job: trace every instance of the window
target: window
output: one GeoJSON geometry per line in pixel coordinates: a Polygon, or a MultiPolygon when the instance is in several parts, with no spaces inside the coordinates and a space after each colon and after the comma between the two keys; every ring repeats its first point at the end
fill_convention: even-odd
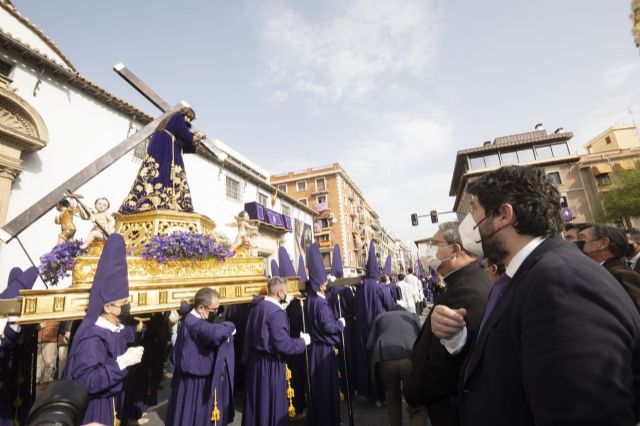
{"type": "Polygon", "coordinates": [[[262,193],[258,192],[258,203],[265,206],[267,205],[268,196],[262,193]]]}
{"type": "Polygon", "coordinates": [[[501,152],[502,165],[508,165],[517,164],[518,162],[518,157],[516,151],[512,151],[508,152],[501,152]]]}
{"type": "Polygon", "coordinates": [[[283,205],[282,208],[282,213],[287,216],[291,216],[291,208],[289,206],[283,205]]]}
{"type": "Polygon", "coordinates": [[[559,185],[563,182],[561,182],[560,173],[558,172],[551,172],[547,174],[547,175],[555,185],[559,185]]]}
{"type": "Polygon", "coordinates": [[[318,242],[328,242],[329,240],[329,235],[328,233],[324,233],[326,234],[318,235],[317,238],[318,242]]]}
{"type": "Polygon", "coordinates": [[[144,160],[144,158],[146,154],[149,142],[149,138],[147,138],[147,139],[135,146],[133,153],[135,159],[144,160]]]}
{"type": "Polygon", "coordinates": [[[318,178],[315,180],[316,190],[317,191],[325,191],[326,189],[326,183],[325,178],[318,178]]]}
{"type": "Polygon", "coordinates": [[[605,141],[606,139],[606,144],[611,144],[611,140],[609,136],[606,136],[605,141]]]}
{"type": "Polygon", "coordinates": [[[566,156],[570,154],[569,149],[566,143],[561,143],[563,144],[559,144],[553,145],[551,147],[553,152],[553,156],[556,157],[566,156]]]}
{"type": "Polygon", "coordinates": [[[480,169],[485,168],[485,166],[484,157],[474,157],[476,158],[469,157],[469,164],[471,169],[480,169]]]}
{"type": "Polygon", "coordinates": [[[542,147],[537,147],[535,148],[537,159],[542,160],[546,159],[554,157],[553,156],[553,152],[552,154],[551,146],[544,146],[542,147]]]}
{"type": "Polygon", "coordinates": [[[287,193],[287,185],[285,184],[279,184],[281,185],[277,185],[279,186],[277,187],[279,191],[283,193],[287,193]]]}
{"type": "Polygon", "coordinates": [[[304,192],[307,190],[306,185],[306,181],[299,181],[296,183],[297,191],[300,192],[304,192]]]}
{"type": "Polygon", "coordinates": [[[0,60],[0,74],[6,76],[4,77],[9,77],[10,74],[13,69],[13,65],[7,62],[0,60]]]}
{"type": "Polygon", "coordinates": [[[518,157],[519,162],[522,163],[536,160],[532,148],[523,148],[525,149],[520,149],[517,151],[518,157]]]}
{"type": "Polygon", "coordinates": [[[242,201],[242,193],[240,185],[240,182],[226,175],[226,196],[231,199],[238,201],[242,201]]]}
{"type": "Polygon", "coordinates": [[[611,184],[611,181],[608,173],[604,173],[595,176],[597,186],[607,186],[611,184]]]}
{"type": "Polygon", "coordinates": [[[316,197],[317,204],[325,204],[328,206],[327,200],[327,196],[325,195],[321,195],[316,197]]]}
{"type": "Polygon", "coordinates": [[[302,204],[306,206],[308,205],[307,199],[305,198],[301,199],[298,199],[297,201],[302,204]]]}
{"type": "Polygon", "coordinates": [[[500,162],[498,154],[497,153],[495,154],[484,155],[484,159],[486,167],[498,167],[500,166],[500,162]]]}
{"type": "Polygon", "coordinates": [[[321,224],[322,228],[330,228],[332,224],[332,222],[330,218],[324,218],[326,219],[321,219],[321,224]]]}

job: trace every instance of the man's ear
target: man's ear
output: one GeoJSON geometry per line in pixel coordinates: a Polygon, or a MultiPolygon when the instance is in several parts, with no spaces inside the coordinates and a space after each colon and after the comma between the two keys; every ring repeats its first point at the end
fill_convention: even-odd
{"type": "Polygon", "coordinates": [[[103,304],[103,313],[107,313],[106,314],[110,313],[110,311],[109,304],[105,304],[104,306],[103,304]]]}

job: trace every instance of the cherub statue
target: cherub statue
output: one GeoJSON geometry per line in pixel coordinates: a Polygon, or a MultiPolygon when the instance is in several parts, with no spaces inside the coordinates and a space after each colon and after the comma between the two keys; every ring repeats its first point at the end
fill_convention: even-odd
{"type": "Polygon", "coordinates": [[[94,204],[95,210],[90,210],[88,215],[86,211],[81,212],[81,217],[86,220],[91,220],[94,224],[85,241],[80,247],[86,249],[93,241],[100,240],[105,240],[107,236],[114,232],[115,228],[115,220],[112,214],[106,210],[110,208],[110,203],[108,199],[104,197],[97,198],[94,204]]]}
{"type": "Polygon", "coordinates": [[[54,219],[55,223],[61,226],[61,233],[58,235],[57,246],[65,242],[72,240],[76,232],[76,227],[73,221],[73,216],[79,212],[78,205],[74,199],[69,199],[65,198],[56,203],[56,208],[59,213],[54,219]]]}
{"type": "Polygon", "coordinates": [[[249,215],[246,211],[242,211],[235,217],[236,223],[229,226],[238,226],[238,232],[235,240],[228,250],[234,252],[243,247],[249,249],[253,248],[252,241],[252,237],[257,234],[258,227],[251,224],[249,215]]]}

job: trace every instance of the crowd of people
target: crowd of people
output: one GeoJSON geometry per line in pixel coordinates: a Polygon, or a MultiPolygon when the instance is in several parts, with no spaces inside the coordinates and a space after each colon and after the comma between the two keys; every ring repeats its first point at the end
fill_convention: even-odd
{"type": "MultiPolygon", "coordinates": [[[[168,356],[173,373],[165,419],[166,425],[226,425],[234,420],[236,409],[242,412],[242,425],[287,425],[290,419],[306,417],[313,426],[347,424],[341,416],[341,401],[358,397],[387,408],[389,425],[401,425],[404,416],[417,425],[476,425],[582,424],[633,425],[640,420],[640,232],[603,224],[563,224],[558,191],[542,170],[512,166],[492,171],[469,184],[471,211],[464,219],[440,224],[415,275],[412,269],[392,277],[390,261],[378,266],[374,244],[370,245],[365,272],[358,285],[344,285],[339,246],[335,246],[330,274],[326,271],[318,245],[311,244],[305,263],[301,255],[296,271],[285,249],[281,248],[264,296],[256,296],[251,304],[233,305],[222,311],[220,293],[207,287],[197,291],[191,303],[184,302],[178,314],[155,314],[140,332],[130,317],[125,244],[120,235],[112,234],[106,241],[91,290],[87,315],[79,325],[62,333],[72,340],[63,376],[79,383],[89,394],[90,401],[82,424],[145,424],[145,411],[156,402],[168,356]],[[307,285],[300,298],[288,295],[286,277],[296,276],[307,285]],[[424,308],[430,310],[422,325],[419,317],[424,308]],[[179,325],[172,343],[171,326],[177,321],[179,325]]],[[[24,423],[32,397],[29,393],[29,360],[46,350],[47,338],[36,345],[35,333],[6,318],[0,348],[0,424],[24,423]]],[[[0,298],[16,297],[20,288],[31,288],[38,272],[15,270],[0,298]]]]}

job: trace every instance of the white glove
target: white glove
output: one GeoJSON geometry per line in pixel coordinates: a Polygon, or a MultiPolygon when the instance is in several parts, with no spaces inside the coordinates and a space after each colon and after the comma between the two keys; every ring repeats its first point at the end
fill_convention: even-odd
{"type": "Polygon", "coordinates": [[[125,370],[127,367],[135,365],[141,362],[144,350],[144,346],[129,347],[126,352],[122,355],[118,356],[116,360],[121,370],[125,370]]]}
{"type": "Polygon", "coordinates": [[[4,331],[6,326],[8,322],[8,318],[6,317],[0,317],[0,338],[3,337],[4,337],[4,331]]]}
{"type": "Polygon", "coordinates": [[[338,319],[338,320],[343,326],[344,328],[346,325],[346,321],[345,319],[341,317],[341,318],[338,319]]]}
{"type": "Polygon", "coordinates": [[[307,346],[311,343],[311,339],[309,334],[307,333],[301,332],[300,334],[300,338],[302,338],[305,343],[306,347],[307,346]]]}
{"type": "Polygon", "coordinates": [[[170,313],[169,317],[169,321],[172,323],[177,323],[180,318],[179,314],[177,311],[173,310],[170,313]]]}
{"type": "Polygon", "coordinates": [[[237,330],[238,329],[234,328],[232,334],[231,333],[232,336],[236,335],[237,330]]]}

